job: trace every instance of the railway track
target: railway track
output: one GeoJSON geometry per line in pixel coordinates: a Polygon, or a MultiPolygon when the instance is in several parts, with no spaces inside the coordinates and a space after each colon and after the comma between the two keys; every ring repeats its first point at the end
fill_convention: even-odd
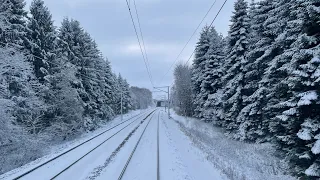
{"type": "Polygon", "coordinates": [[[66,155],[71,153],[75,150],[85,145],[91,141],[122,125],[126,123],[126,122],[130,122],[129,123],[120,129],[104,140],[86,153],[80,157],[78,158],[51,178],[49,179],[54,179],[69,169],[82,159],[98,148],[109,140],[123,130],[128,127],[139,119],[145,116],[147,116],[146,117],[142,119],[141,123],[149,117],[156,110],[154,110],[150,112],[144,112],[134,116],[108,129],[89,139],[70,149],[62,153],[31,169],[27,171],[20,175],[13,178],[11,178],[15,180],[19,179],[23,179],[25,176],[30,175],[33,173],[37,173],[35,172],[42,167],[59,159],[61,159],[66,155]],[[128,121],[132,120],[132,122],[128,121]]]}
{"type": "Polygon", "coordinates": [[[160,116],[160,112],[158,113],[157,126],[157,180],[160,180],[160,158],[159,143],[159,126],[160,116]]]}
{"type": "MultiPolygon", "coordinates": [[[[138,147],[141,140],[145,133],[145,132],[149,125],[152,120],[154,113],[150,118],[147,124],[143,130],[137,141],[126,162],[126,163],[123,168],[118,178],[118,180],[122,180],[131,161],[138,147]]],[[[157,124],[157,138],[156,136],[157,142],[157,148],[156,152],[157,154],[156,165],[157,171],[156,169],[157,175],[156,174],[157,180],[160,180],[160,176],[159,157],[159,124],[160,112],[158,113],[157,124]]]]}

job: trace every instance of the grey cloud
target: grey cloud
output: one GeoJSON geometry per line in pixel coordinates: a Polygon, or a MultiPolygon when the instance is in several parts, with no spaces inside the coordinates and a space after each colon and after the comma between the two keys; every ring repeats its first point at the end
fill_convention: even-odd
{"type": "MultiPolygon", "coordinates": [[[[96,41],[104,55],[108,57],[115,72],[120,73],[128,80],[131,85],[153,89],[148,78],[143,60],[138,45],[125,0],[45,0],[45,3],[51,11],[57,27],[65,16],[76,19],[80,21],[85,30],[89,32],[96,41]]],[[[157,85],[170,85],[172,81],[172,71],[168,74],[161,84],[159,82],[161,78],[171,65],[190,36],[193,32],[213,1],[208,0],[136,0],[149,59],[151,69],[154,80],[157,85]]],[[[233,4],[235,0],[228,1],[214,25],[218,31],[226,35],[229,24],[229,20],[233,10],[233,4]]],[[[192,52],[200,33],[197,33],[192,40],[181,56],[180,60],[186,61],[192,52]]],[[[210,23],[222,4],[222,0],[217,0],[215,6],[203,25],[210,23]]],[[[29,5],[32,0],[27,0],[29,5]]],[[[133,7],[131,12],[135,13],[133,7]]],[[[133,5],[133,0],[131,0],[131,5],[133,5]]]]}

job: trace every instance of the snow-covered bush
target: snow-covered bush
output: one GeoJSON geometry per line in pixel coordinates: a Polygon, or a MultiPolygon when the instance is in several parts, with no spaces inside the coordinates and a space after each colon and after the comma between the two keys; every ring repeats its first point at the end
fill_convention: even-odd
{"type": "Polygon", "coordinates": [[[16,51],[15,49],[9,48],[0,48],[0,80],[1,84],[0,105],[0,152],[0,173],[3,173],[9,170],[20,166],[30,161],[40,157],[43,154],[42,141],[38,139],[33,138],[30,133],[34,134],[40,132],[41,127],[37,125],[42,122],[34,117],[38,116],[43,106],[43,102],[38,99],[35,95],[35,93],[32,89],[31,84],[32,75],[29,64],[25,60],[24,56],[16,51]]]}

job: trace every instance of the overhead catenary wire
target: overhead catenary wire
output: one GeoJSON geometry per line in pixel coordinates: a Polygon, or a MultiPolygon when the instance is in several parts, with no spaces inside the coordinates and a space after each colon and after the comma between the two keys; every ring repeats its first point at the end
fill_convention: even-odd
{"type": "MultiPolygon", "coordinates": [[[[138,34],[133,18],[128,0],[126,0],[130,15],[133,25],[137,38],[139,45],[143,58],[146,68],[148,73],[149,79],[153,87],[154,87],[152,79],[151,74],[149,71],[149,67],[148,67],[146,59],[144,55],[140,41],[138,34]]],[[[202,23],[211,10],[216,1],[214,1],[214,2],[207,13],[198,26],[180,53],[175,61],[179,58],[183,51],[199,28],[202,23]]],[[[213,24],[223,8],[228,0],[225,0],[223,4],[216,15],[214,19],[211,23],[209,27],[210,28],[213,24]]],[[[195,50],[194,50],[189,58],[185,64],[188,64],[192,57],[195,52],[195,50]]],[[[99,80],[97,79],[80,74],[77,74],[83,77],[88,77],[86,78],[92,79],[99,80]]],[[[166,74],[163,76],[165,77],[167,73],[168,73],[175,63],[173,63],[166,74]]],[[[45,60],[45,59],[32,55],[35,57],[40,59],[45,60]]],[[[103,71],[95,69],[95,71],[99,71],[105,73],[105,71],[103,71]]],[[[49,63],[54,64],[53,62],[47,61],[49,63]]],[[[0,42],[1,44],[8,45],[6,44],[5,44],[0,42]]],[[[140,22],[139,25],[140,27],[140,22]]],[[[73,65],[72,62],[71,64],[73,65]]],[[[56,63],[55,65],[57,65],[56,63]]],[[[58,66],[60,66],[59,64],[58,66]]],[[[135,6],[136,8],[136,5],[135,6]]],[[[138,14],[137,15],[138,17],[138,14]]],[[[140,29],[141,31],[141,28],[140,29]]],[[[142,35],[142,32],[141,33],[142,35]]]]}
{"type": "MultiPolygon", "coordinates": [[[[147,64],[150,74],[152,82],[153,82],[153,79],[151,71],[150,64],[146,49],[145,44],[145,43],[142,31],[140,20],[136,4],[136,2],[137,1],[133,0],[136,14],[138,22],[139,30],[140,30],[140,34],[141,38],[144,51],[147,63],[147,64]]],[[[130,3],[130,0],[129,1],[130,3]]]]}
{"type": "Polygon", "coordinates": [[[151,74],[149,70],[145,56],[142,48],[139,36],[137,30],[132,14],[130,6],[128,0],[126,0],[127,5],[129,12],[130,16],[135,32],[138,42],[141,52],[143,57],[144,63],[146,67],[149,78],[150,81],[152,86],[154,86],[154,84],[151,77],[151,74]]]}
{"type": "MultiPolygon", "coordinates": [[[[218,12],[215,17],[211,23],[208,28],[211,28],[213,24],[217,18],[223,8],[228,0],[225,0],[218,12]]],[[[186,65],[187,65],[189,61],[190,61],[192,57],[195,52],[195,48],[194,50],[189,58],[185,64],[186,65]]]]}
{"type": "Polygon", "coordinates": [[[214,6],[217,0],[215,0],[210,7],[203,18],[202,19],[195,30],[194,31],[190,37],[187,42],[179,53],[175,60],[174,61],[166,72],[162,77],[160,80],[160,84],[162,81],[165,77],[170,71],[176,63],[189,43],[190,43],[191,40],[198,30],[203,22],[206,18],[214,6]]]}
{"type": "MultiPolygon", "coordinates": [[[[208,27],[209,28],[211,28],[213,24],[217,18],[223,8],[228,0],[225,0],[223,4],[222,5],[214,18],[211,23],[208,27]]],[[[187,65],[193,56],[196,50],[195,48],[192,53],[186,62],[185,65],[187,65]]],[[[173,82],[172,81],[171,85],[172,87],[174,83],[174,79],[173,82]]]]}

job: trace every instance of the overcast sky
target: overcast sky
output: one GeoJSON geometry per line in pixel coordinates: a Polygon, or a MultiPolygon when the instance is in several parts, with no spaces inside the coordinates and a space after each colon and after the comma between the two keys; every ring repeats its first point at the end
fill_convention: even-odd
{"type": "MultiPolygon", "coordinates": [[[[89,32],[96,41],[104,56],[108,57],[111,62],[113,70],[117,73],[121,73],[128,81],[133,86],[137,86],[152,89],[138,44],[127,7],[125,0],[45,0],[45,4],[49,7],[55,21],[55,25],[59,27],[62,20],[65,16],[79,21],[84,29],[89,32]]],[[[158,86],[170,85],[173,80],[172,69],[161,83],[160,81],[180,52],[207,11],[214,0],[136,0],[136,4],[138,9],[142,29],[154,84],[158,86]]],[[[218,17],[214,24],[218,32],[226,35],[228,30],[235,0],[228,0],[224,8],[218,17]]],[[[179,60],[185,62],[191,54],[199,37],[200,28],[198,32],[184,51],[179,60]]],[[[205,20],[201,27],[210,23],[225,0],[218,0],[211,12],[205,20]]],[[[29,7],[31,0],[27,0],[27,6],[29,7]]],[[[133,0],[131,0],[132,11],[134,12],[133,6],[133,0]]]]}

